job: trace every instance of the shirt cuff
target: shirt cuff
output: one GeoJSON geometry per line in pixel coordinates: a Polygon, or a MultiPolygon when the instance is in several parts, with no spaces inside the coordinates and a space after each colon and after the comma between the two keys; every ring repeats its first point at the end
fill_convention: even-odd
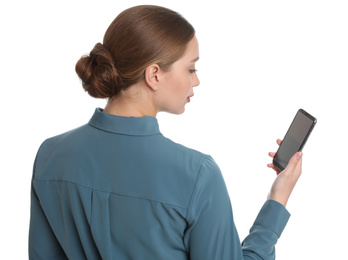
{"type": "Polygon", "coordinates": [[[278,202],[277,202],[273,200],[267,200],[264,204],[257,217],[254,223],[254,225],[260,225],[266,227],[270,229],[277,234],[278,238],[280,237],[290,217],[290,214],[284,206],[278,202]]]}

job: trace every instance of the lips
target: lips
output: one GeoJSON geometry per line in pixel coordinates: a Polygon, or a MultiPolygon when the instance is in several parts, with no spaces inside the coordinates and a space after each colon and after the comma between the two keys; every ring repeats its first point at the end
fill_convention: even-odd
{"type": "Polygon", "coordinates": [[[194,96],[194,94],[191,95],[187,97],[187,101],[190,102],[190,98],[194,96]]]}

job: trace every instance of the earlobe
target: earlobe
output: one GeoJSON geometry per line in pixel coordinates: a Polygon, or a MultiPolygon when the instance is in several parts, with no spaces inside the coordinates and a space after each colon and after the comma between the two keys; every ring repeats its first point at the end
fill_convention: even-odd
{"type": "Polygon", "coordinates": [[[148,66],[145,71],[145,80],[148,86],[154,91],[155,91],[158,89],[159,81],[160,67],[156,64],[151,64],[153,65],[148,66]]]}

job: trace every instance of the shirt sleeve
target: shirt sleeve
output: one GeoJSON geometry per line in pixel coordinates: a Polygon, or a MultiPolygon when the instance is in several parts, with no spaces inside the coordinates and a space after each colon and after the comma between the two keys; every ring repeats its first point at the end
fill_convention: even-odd
{"type": "MultiPolygon", "coordinates": [[[[45,260],[49,259],[54,260],[60,260],[67,259],[64,252],[61,247],[54,234],[52,230],[41,206],[40,202],[36,194],[34,186],[32,181],[31,192],[31,204],[30,215],[29,238],[29,259],[41,260],[45,260]]],[[[36,160],[35,160],[33,172],[33,180],[35,176],[35,170],[36,160]]]]}
{"type": "Polygon", "coordinates": [[[212,158],[208,157],[203,163],[196,181],[195,187],[192,194],[186,217],[188,226],[184,236],[184,242],[187,249],[192,260],[219,259],[219,260],[266,259],[275,259],[275,246],[290,216],[284,206],[277,202],[269,200],[265,202],[252,227],[249,234],[241,244],[239,238],[234,222],[231,204],[225,183],[220,170],[212,158]]]}

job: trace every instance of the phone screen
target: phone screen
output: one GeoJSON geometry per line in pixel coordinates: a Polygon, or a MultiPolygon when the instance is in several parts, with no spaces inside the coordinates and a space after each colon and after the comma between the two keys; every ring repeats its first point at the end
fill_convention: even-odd
{"type": "Polygon", "coordinates": [[[283,139],[281,144],[273,160],[273,162],[280,170],[284,170],[292,156],[297,152],[302,150],[312,130],[316,123],[316,119],[308,113],[302,109],[299,109],[288,131],[283,139]]]}

